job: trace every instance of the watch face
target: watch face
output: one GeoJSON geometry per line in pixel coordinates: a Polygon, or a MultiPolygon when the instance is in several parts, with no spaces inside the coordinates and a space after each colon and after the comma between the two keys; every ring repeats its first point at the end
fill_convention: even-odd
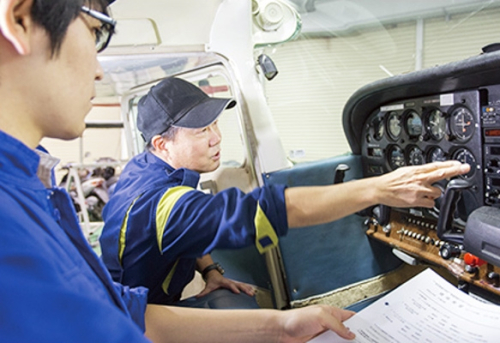
{"type": "Polygon", "coordinates": [[[224,270],[220,264],[218,263],[216,263],[217,270],[219,271],[221,275],[223,275],[225,271],[224,270]]]}

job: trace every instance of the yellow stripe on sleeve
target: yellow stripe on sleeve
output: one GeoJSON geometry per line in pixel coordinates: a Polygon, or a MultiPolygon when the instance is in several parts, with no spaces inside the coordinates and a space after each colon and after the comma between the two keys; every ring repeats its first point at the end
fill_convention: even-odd
{"type": "Polygon", "coordinates": [[[179,199],[186,193],[190,191],[194,190],[194,188],[186,186],[179,186],[170,188],[166,191],[160,200],[157,207],[156,216],[156,222],[157,238],[158,246],[161,253],[162,251],[162,241],[165,228],[167,222],[169,218],[171,212],[174,206],[179,199]]]}
{"type": "Polygon", "coordinates": [[[120,264],[121,266],[122,264],[122,260],[124,252],[126,245],[126,234],[129,215],[132,208],[135,203],[140,197],[140,195],[136,198],[135,198],[129,207],[127,211],[121,227],[120,230],[118,252],[119,256],[118,256],[120,264]]]}
{"type": "Polygon", "coordinates": [[[277,246],[278,242],[278,238],[275,231],[261,207],[259,203],[257,203],[257,209],[256,214],[254,219],[254,223],[256,230],[256,246],[259,252],[262,254],[268,251],[277,246]]]}

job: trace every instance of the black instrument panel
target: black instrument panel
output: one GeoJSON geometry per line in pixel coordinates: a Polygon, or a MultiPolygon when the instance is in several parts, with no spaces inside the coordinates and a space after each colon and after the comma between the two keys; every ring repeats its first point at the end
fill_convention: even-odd
{"type": "MultiPolygon", "coordinates": [[[[418,165],[437,161],[456,160],[469,164],[471,168],[469,173],[460,177],[469,181],[472,186],[463,192],[457,211],[456,222],[457,226],[464,226],[468,214],[484,203],[482,128],[482,104],[487,97],[488,92],[484,90],[473,90],[461,92],[449,93],[403,100],[381,105],[366,120],[362,135],[363,139],[361,146],[364,171],[365,176],[374,176],[383,174],[405,166],[418,165]]],[[[433,210],[418,209],[426,216],[437,218],[439,214],[439,200],[433,210]]],[[[447,181],[442,181],[438,184],[444,191],[447,181]]],[[[492,131],[491,135],[500,134],[492,131]]]]}
{"type": "Polygon", "coordinates": [[[368,217],[366,234],[373,239],[386,243],[390,248],[415,259],[444,267],[459,279],[465,292],[471,291],[500,305],[500,50],[471,57],[464,60],[392,77],[376,81],[361,88],[351,96],[344,107],[343,116],[344,132],[354,155],[361,156],[364,177],[381,175],[408,165],[418,165],[433,161],[456,160],[468,163],[472,166],[469,174],[442,181],[435,185],[443,189],[443,196],[436,200],[434,209],[416,208],[403,209],[377,205],[357,213],[368,217]]]}

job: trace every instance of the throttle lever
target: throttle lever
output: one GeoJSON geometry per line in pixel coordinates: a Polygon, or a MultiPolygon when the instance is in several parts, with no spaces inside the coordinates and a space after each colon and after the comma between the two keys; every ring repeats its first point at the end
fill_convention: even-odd
{"type": "Polygon", "coordinates": [[[456,233],[452,232],[453,222],[453,216],[462,192],[464,190],[472,187],[473,183],[468,180],[460,179],[453,179],[447,185],[441,204],[440,213],[437,225],[437,236],[442,240],[452,242],[459,244],[463,244],[464,235],[461,233],[456,233]]]}

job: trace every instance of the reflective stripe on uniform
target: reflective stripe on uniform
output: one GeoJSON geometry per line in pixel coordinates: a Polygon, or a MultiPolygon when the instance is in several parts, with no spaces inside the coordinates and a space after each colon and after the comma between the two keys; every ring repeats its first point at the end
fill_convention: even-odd
{"type": "Polygon", "coordinates": [[[257,209],[256,214],[254,219],[254,223],[256,230],[256,241],[255,241],[258,251],[262,254],[277,246],[278,242],[278,238],[275,231],[261,207],[259,203],[257,203],[257,209]]]}
{"type": "Polygon", "coordinates": [[[127,225],[130,211],[135,203],[140,197],[142,195],[140,195],[136,198],[135,198],[129,207],[127,211],[121,227],[120,230],[118,252],[119,256],[118,256],[120,264],[122,265],[122,260],[126,244],[126,237],[127,225]]]}
{"type": "Polygon", "coordinates": [[[175,263],[174,265],[165,279],[162,284],[162,289],[165,294],[169,295],[168,290],[168,288],[172,279],[178,263],[179,262],[179,258],[175,263]]]}
{"type": "Polygon", "coordinates": [[[194,188],[186,186],[179,186],[170,188],[166,191],[160,200],[157,207],[156,216],[156,220],[157,240],[160,253],[162,253],[162,242],[163,236],[165,229],[166,224],[169,218],[171,212],[174,206],[179,199],[186,193],[190,191],[194,190],[194,188]]]}

